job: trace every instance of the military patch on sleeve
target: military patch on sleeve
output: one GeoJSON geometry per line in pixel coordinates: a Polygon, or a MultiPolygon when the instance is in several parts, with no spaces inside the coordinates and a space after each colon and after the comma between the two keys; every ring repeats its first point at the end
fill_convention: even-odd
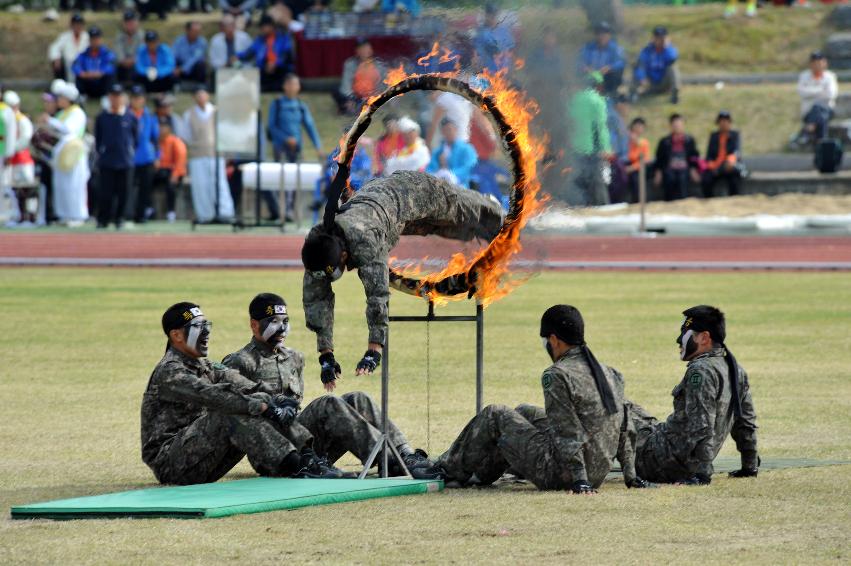
{"type": "Polygon", "coordinates": [[[226,370],[227,368],[226,366],[221,363],[217,362],[212,362],[212,368],[216,370],[226,370]]]}
{"type": "Polygon", "coordinates": [[[702,375],[697,372],[693,372],[688,378],[688,382],[691,387],[696,388],[700,386],[702,382],[702,375]]]}
{"type": "Polygon", "coordinates": [[[552,378],[550,374],[548,373],[544,373],[542,377],[542,386],[544,390],[548,390],[552,384],[552,378]]]}

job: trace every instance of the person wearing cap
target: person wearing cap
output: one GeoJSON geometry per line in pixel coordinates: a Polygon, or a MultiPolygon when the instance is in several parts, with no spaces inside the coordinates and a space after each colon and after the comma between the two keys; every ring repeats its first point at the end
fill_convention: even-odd
{"type": "Polygon", "coordinates": [[[144,36],[144,44],[138,48],[136,56],[134,82],[143,86],[148,93],[158,93],[171,91],[174,85],[175,79],[174,73],[175,63],[173,52],[168,45],[160,42],[157,32],[148,29],[144,36]]]}
{"type": "Polygon", "coordinates": [[[74,13],[70,19],[70,29],[61,33],[48,47],[48,59],[51,63],[54,79],[61,79],[73,82],[74,78],[72,67],[76,58],[89,46],[89,35],[85,29],[85,19],[78,13],[74,13]]]}
{"type": "Polygon", "coordinates": [[[670,93],[671,104],[678,104],[681,85],[681,79],[678,64],[678,50],[671,42],[666,28],[658,25],[653,31],[653,39],[640,53],[633,72],[633,84],[630,90],[634,98],[647,94],[663,94],[670,93]]]}
{"type": "Polygon", "coordinates": [[[389,176],[398,171],[424,171],[431,161],[431,155],[428,148],[420,135],[420,125],[408,116],[403,116],[396,124],[403,141],[404,146],[388,158],[384,170],[384,176],[389,176]]]}
{"type": "Polygon", "coordinates": [[[688,198],[690,194],[689,187],[689,182],[700,183],[700,155],[694,137],[685,132],[685,119],[680,113],[674,113],[669,117],[670,134],[659,141],[656,150],[654,166],[654,184],[663,188],[664,200],[669,201],[688,198]]]}
{"type": "Polygon", "coordinates": [[[239,63],[238,54],[248,49],[252,43],[250,35],[236,26],[236,19],[231,14],[225,14],[222,18],[220,25],[220,32],[211,37],[209,48],[209,63],[213,70],[233,67],[239,63]]]}
{"type": "Polygon", "coordinates": [[[499,18],[499,9],[493,3],[486,3],[484,9],[484,15],[483,22],[477,31],[473,41],[473,46],[481,64],[483,70],[494,72],[512,67],[513,50],[515,46],[515,41],[510,26],[499,18]]]}
{"type": "Polygon", "coordinates": [[[174,95],[166,93],[154,97],[154,109],[157,122],[161,124],[164,121],[168,121],[171,125],[172,131],[178,135],[178,121],[173,114],[173,108],[175,100],[174,95]]]}
{"type": "Polygon", "coordinates": [[[17,136],[17,122],[14,109],[5,99],[5,93],[1,93],[4,95],[0,99],[0,195],[4,198],[8,195],[11,189],[9,182],[8,168],[11,166],[11,160],[15,152],[17,136]]]}
{"type": "Polygon", "coordinates": [[[441,120],[440,127],[442,141],[432,152],[431,160],[426,168],[426,172],[445,178],[454,184],[464,188],[468,188],[472,172],[478,162],[478,158],[475,150],[472,145],[459,137],[459,125],[447,116],[441,120]]]}
{"type": "Polygon", "coordinates": [[[183,179],[187,174],[187,150],[183,141],[174,133],[172,120],[164,118],[159,120],[159,158],[155,165],[156,169],[153,180],[154,191],[162,187],[166,194],[166,203],[167,207],[166,218],[170,224],[176,221],[176,201],[177,189],[181,186],[183,179]]]}
{"type": "Polygon", "coordinates": [[[278,395],[264,383],[248,380],[239,373],[207,358],[212,325],[198,305],[191,302],[180,302],[168,308],[162,316],[162,328],[167,338],[166,353],[152,372],[142,400],[141,421],[142,459],[150,467],[158,481],[165,484],[192,484],[216,482],[247,455],[250,464],[261,476],[336,478],[345,477],[341,471],[329,466],[316,456],[312,448],[312,438],[306,429],[294,422],[298,407],[289,399],[278,395]]]}
{"type": "Polygon", "coordinates": [[[623,81],[623,75],[626,64],[623,48],[613,39],[611,26],[605,21],[597,23],[594,29],[596,39],[585,44],[580,53],[578,64],[580,75],[585,75],[593,70],[601,73],[604,79],[603,88],[604,92],[609,95],[615,94],[623,81]]]}
{"type": "Polygon", "coordinates": [[[196,221],[201,223],[232,218],[234,214],[234,205],[226,175],[226,168],[224,160],[218,156],[215,147],[215,125],[216,107],[209,102],[209,93],[203,88],[199,86],[194,95],[195,104],[184,113],[182,122],[184,131],[181,135],[186,143],[188,155],[188,168],[191,180],[190,188],[196,221]]]}
{"type": "Polygon", "coordinates": [[[130,112],[134,115],[138,122],[136,147],[134,158],[133,183],[127,205],[127,215],[132,217],[136,223],[143,223],[155,216],[152,199],[152,189],[155,163],[158,158],[159,138],[159,123],[156,117],[148,108],[144,89],[139,85],[134,85],[130,92],[130,112]]]}
{"type": "Polygon", "coordinates": [[[599,362],[586,344],[583,319],[578,309],[569,305],[555,305],[543,313],[540,326],[540,336],[545,350],[553,365],[544,371],[541,380],[545,407],[523,404],[514,409],[501,405],[489,405],[469,421],[447,451],[438,458],[437,463],[445,472],[447,481],[461,486],[490,485],[510,469],[542,490],[559,490],[582,494],[594,494],[608,475],[614,457],[621,463],[627,488],[644,488],[652,486],[635,472],[633,447],[635,432],[632,428],[624,398],[624,379],[620,372],[599,362]]]}
{"type": "Polygon", "coordinates": [[[386,72],[385,66],[375,57],[372,44],[365,38],[358,38],[354,56],[347,58],[344,64],[340,85],[333,95],[341,114],[356,114],[365,100],[377,93],[382,86],[382,82],[386,72]]]}
{"type": "Polygon", "coordinates": [[[641,477],[654,482],[699,485],[710,484],[714,469],[712,464],[728,435],[732,436],[741,455],[741,468],[729,475],[736,478],[757,476],[759,464],[757,449],[756,416],[746,371],[738,363],[725,344],[726,334],[725,316],[719,309],[705,304],[686,309],[676,342],[679,348],[681,360],[687,363],[683,378],[672,391],[674,412],[664,421],[658,421],[637,404],[627,401],[636,434],[635,463],[637,472],[641,477]]]}
{"type": "Polygon", "coordinates": [[[828,60],[824,54],[817,51],[810,55],[809,68],[800,74],[797,88],[800,99],[800,111],[803,127],[796,141],[799,146],[805,146],[816,142],[826,137],[829,123],[833,116],[838,94],[838,84],[836,74],[828,69],[828,60]]]}
{"type": "MultiPolygon", "coordinates": [[[[333,338],[335,297],[332,286],[346,271],[357,270],[366,295],[366,320],[369,331],[367,350],[356,369],[358,375],[370,374],[379,366],[388,323],[388,306],[390,286],[388,265],[390,252],[402,235],[436,235],[461,241],[469,241],[478,238],[490,241],[499,233],[503,223],[503,213],[500,204],[489,197],[462,188],[428,174],[410,171],[398,171],[392,175],[368,181],[333,218],[333,224],[320,224],[312,228],[305,240],[301,254],[305,272],[303,282],[303,302],[307,327],[317,334],[317,349],[320,353],[321,379],[328,391],[334,390],[336,379],[333,338]]],[[[346,180],[347,174],[334,179],[346,180]]]]}
{"type": "Polygon", "coordinates": [[[207,49],[207,40],[203,37],[200,21],[187,21],[185,25],[185,33],[174,40],[173,49],[176,64],[175,75],[179,80],[200,83],[206,83],[207,77],[206,55],[207,49]]]}
{"type": "MultiPolygon", "coordinates": [[[[290,331],[290,323],[287,305],[282,297],[273,293],[261,293],[254,297],[248,306],[249,322],[252,338],[242,349],[225,357],[222,363],[252,381],[265,384],[273,393],[291,400],[300,408],[304,400],[304,384],[303,380],[304,356],[301,352],[287,347],[285,341],[290,331]]],[[[380,439],[383,420],[381,413],[373,400],[365,393],[356,390],[338,397],[329,395],[316,398],[299,411],[296,421],[312,433],[315,451],[333,463],[349,451],[364,463],[380,439]]],[[[413,450],[402,432],[391,422],[389,426],[391,439],[415,479],[438,479],[439,474],[423,450],[413,450]]],[[[401,468],[394,463],[389,475],[401,475],[401,468]]]]}
{"type": "Polygon", "coordinates": [[[258,0],[218,0],[219,7],[225,15],[228,15],[234,18],[238,29],[244,30],[251,21],[252,12],[258,6],[258,0]]]}
{"type": "Polygon", "coordinates": [[[704,167],[701,178],[701,184],[704,198],[713,198],[714,194],[714,185],[719,179],[723,179],[727,182],[729,196],[739,195],[739,182],[741,175],[740,171],[742,166],[741,157],[741,145],[739,132],[732,129],[732,115],[726,111],[720,111],[715,122],[719,130],[710,134],[704,167]]]}
{"type": "Polygon", "coordinates": [[[93,98],[100,98],[106,95],[115,79],[116,69],[116,58],[114,53],[107,47],[103,43],[102,31],[98,26],[91,26],[88,31],[90,45],[75,59],[72,70],[76,78],[76,86],[82,95],[93,98]]]}
{"type": "Polygon", "coordinates": [[[84,140],[86,134],[87,120],[85,112],[78,104],[79,92],[75,86],[60,79],[52,82],[51,89],[57,100],[58,113],[53,117],[42,116],[42,120],[53,128],[60,134],[61,138],[52,151],[53,167],[54,211],[59,221],[70,227],[80,227],[89,216],[87,201],[87,184],[90,175],[88,153],[88,146],[84,140]]]}
{"type": "MultiPolygon", "coordinates": [[[[9,90],[2,93],[0,101],[0,106],[9,108],[14,115],[15,125],[15,133],[13,147],[13,153],[9,159],[8,165],[10,175],[5,180],[9,181],[19,209],[18,217],[21,224],[27,226],[35,224],[37,220],[36,213],[38,209],[38,203],[37,186],[35,176],[35,164],[29,148],[33,133],[33,124],[27,115],[22,112],[20,106],[21,102],[20,97],[16,92],[9,90]]],[[[0,179],[4,176],[3,166],[0,164],[0,179]]],[[[0,127],[5,132],[6,125],[0,127]]],[[[4,115],[6,111],[0,110],[4,115]]]]}
{"type": "MultiPolygon", "coordinates": [[[[53,171],[53,160],[51,159],[52,147],[50,151],[39,148],[34,154],[39,182],[39,198],[42,204],[39,210],[38,224],[50,224],[56,222],[58,218],[55,213],[54,206],[53,171]]],[[[42,111],[37,121],[39,125],[45,124],[48,118],[56,115],[58,108],[55,97],[49,89],[41,93],[42,111]]],[[[45,132],[37,129],[34,133],[31,148],[37,146],[45,132]]]]}
{"type": "Polygon", "coordinates": [[[98,193],[97,224],[98,229],[106,229],[110,223],[114,223],[116,229],[120,229],[125,219],[128,193],[131,184],[137,143],[138,121],[135,115],[127,109],[125,94],[121,85],[117,83],[111,86],[108,98],[109,105],[96,118],[94,132],[100,185],[98,193]]]}
{"type": "Polygon", "coordinates": [[[271,17],[265,15],[259,20],[260,33],[246,50],[239,52],[237,56],[240,61],[252,61],[260,71],[261,85],[261,92],[277,92],[281,90],[283,79],[287,74],[294,72],[294,61],[292,40],[289,34],[278,29],[271,17]]]}
{"type": "Polygon", "coordinates": [[[611,139],[608,124],[607,104],[602,94],[604,83],[602,75],[599,71],[593,71],[586,76],[586,87],[574,94],[567,107],[567,113],[570,125],[570,146],[575,164],[567,199],[570,204],[577,206],[596,206],[609,204],[609,195],[602,174],[603,164],[612,157],[611,139]]]}
{"type": "Polygon", "coordinates": [[[122,25],[117,34],[114,44],[115,53],[117,60],[117,80],[123,83],[128,83],[132,81],[135,74],[136,57],[140,47],[144,45],[144,31],[140,28],[138,15],[135,10],[129,9],[124,11],[122,18],[122,25]]]}

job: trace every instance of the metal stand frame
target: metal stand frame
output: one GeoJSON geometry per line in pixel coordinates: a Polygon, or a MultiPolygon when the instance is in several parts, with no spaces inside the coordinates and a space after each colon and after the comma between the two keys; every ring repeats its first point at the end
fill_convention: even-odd
{"type": "MultiPolygon", "coordinates": [[[[381,478],[388,478],[388,449],[399,463],[405,475],[403,477],[411,478],[410,472],[407,468],[395,446],[390,442],[388,409],[389,405],[389,324],[383,349],[381,380],[381,408],[383,421],[381,437],[373,449],[357,479],[364,479],[379,453],[382,452],[383,464],[379,466],[381,478]]],[[[476,303],[476,315],[446,316],[437,316],[434,312],[434,302],[428,301],[428,314],[424,316],[388,316],[388,322],[476,322],[476,414],[482,411],[483,395],[483,348],[484,336],[483,305],[476,303]]]]}

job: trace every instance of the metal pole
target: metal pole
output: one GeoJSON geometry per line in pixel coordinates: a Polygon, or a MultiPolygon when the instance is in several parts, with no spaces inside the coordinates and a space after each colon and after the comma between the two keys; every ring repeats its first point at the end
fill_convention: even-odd
{"type": "Polygon", "coordinates": [[[388,460],[389,434],[389,417],[388,410],[389,404],[388,400],[389,386],[389,325],[388,323],[383,348],[383,352],[381,384],[382,391],[381,392],[381,407],[383,418],[382,429],[383,427],[383,436],[382,440],[383,446],[383,452],[381,456],[383,464],[380,470],[380,476],[384,478],[388,477],[388,460]]]}
{"type": "Polygon", "coordinates": [[[646,171],[645,162],[643,156],[639,156],[639,192],[640,214],[640,222],[639,229],[640,233],[644,233],[646,230],[646,202],[647,198],[646,189],[646,171]]]}
{"type": "Polygon", "coordinates": [[[477,302],[476,311],[476,414],[481,413],[483,402],[483,342],[484,338],[483,315],[483,305],[477,302]]]}
{"type": "MultiPolygon", "coordinates": [[[[260,221],[259,193],[261,182],[261,173],[262,155],[261,146],[263,129],[262,126],[262,109],[258,107],[257,134],[256,170],[255,177],[255,202],[256,225],[259,225],[260,221]]],[[[243,185],[243,192],[246,192],[243,185]]],[[[244,198],[242,198],[243,204],[244,206],[244,198]]]]}

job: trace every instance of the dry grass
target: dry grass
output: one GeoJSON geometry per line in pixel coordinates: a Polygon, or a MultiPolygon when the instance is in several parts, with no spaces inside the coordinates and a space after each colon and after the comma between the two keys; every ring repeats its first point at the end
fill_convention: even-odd
{"type": "MultiPolygon", "coordinates": [[[[764,472],[756,481],[717,478],[709,488],[668,487],[649,492],[629,492],[620,484],[610,483],[593,499],[513,488],[457,491],[204,521],[156,520],[101,520],[64,522],[0,520],[0,563],[217,563],[227,561],[318,563],[696,563],[805,563],[847,562],[851,556],[851,466],[764,472]]],[[[274,289],[290,298],[294,319],[291,346],[310,352],[313,338],[304,328],[299,301],[300,276],[297,272],[88,269],[7,269],[0,272],[0,350],[3,354],[0,394],[3,416],[0,432],[0,509],[28,502],[141,487],[154,483],[139,454],[139,404],[146,380],[163,349],[158,317],[168,304],[188,297],[201,303],[216,324],[210,355],[218,359],[247,341],[246,304],[255,291],[274,289]]],[[[851,459],[851,382],[849,378],[851,287],[845,274],[651,274],[589,273],[541,275],[486,312],[486,403],[541,402],[538,376],[547,363],[537,337],[538,316],[552,302],[572,302],[585,311],[589,341],[598,357],[626,373],[628,395],[661,416],[670,410],[669,392],[683,371],[673,347],[682,308],[700,302],[718,303],[730,316],[730,345],[749,372],[759,415],[761,450],[764,456],[851,459]]],[[[473,412],[473,330],[461,324],[431,327],[431,432],[426,433],[425,327],[394,327],[392,416],[417,446],[429,445],[434,454],[445,448],[473,412]]],[[[341,390],[364,389],[377,396],[378,379],[349,376],[365,342],[362,290],[351,275],[338,284],[338,354],[346,372],[341,390]]],[[[306,381],[308,399],[321,394],[315,358],[309,354],[306,381]]],[[[393,295],[394,313],[420,313],[424,307],[413,299],[393,295]]],[[[244,462],[229,477],[251,474],[244,462]]],[[[468,312],[471,306],[463,303],[446,311],[468,312]]],[[[735,454],[731,442],[723,453],[735,454]]]]}

